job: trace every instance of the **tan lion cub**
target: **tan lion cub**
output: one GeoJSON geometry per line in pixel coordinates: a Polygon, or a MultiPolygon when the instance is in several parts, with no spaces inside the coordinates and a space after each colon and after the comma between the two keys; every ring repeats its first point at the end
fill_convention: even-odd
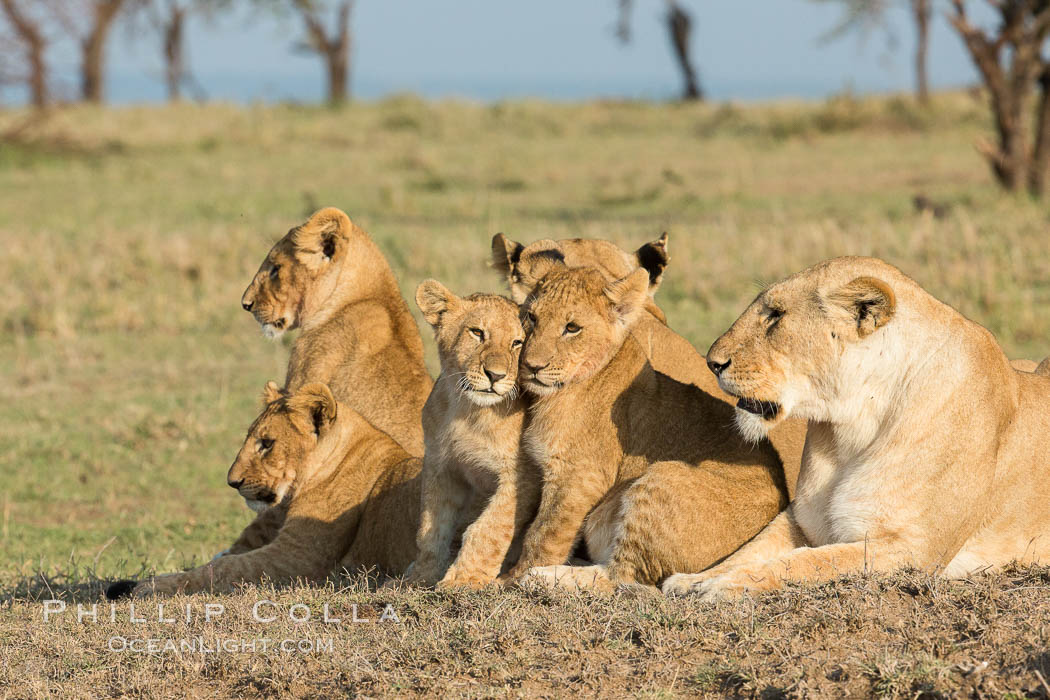
{"type": "Polygon", "coordinates": [[[522,357],[521,382],[524,389],[535,396],[522,442],[543,471],[542,492],[537,516],[526,532],[520,559],[507,577],[536,577],[565,586],[606,588],[619,581],[655,584],[687,565],[704,568],[725,557],[765,526],[788,502],[781,462],[769,442],[749,446],[732,427],[733,407],[690,384],[680,383],[653,369],[630,329],[645,305],[649,277],[645,270],[637,270],[625,278],[611,283],[596,268],[566,268],[555,260],[525,303],[527,338],[522,357]],[[562,566],[581,531],[595,567],[562,566]]]}
{"type": "Polygon", "coordinates": [[[520,349],[525,339],[517,305],[502,296],[478,293],[461,299],[435,280],[426,280],[417,289],[416,300],[427,322],[433,325],[442,371],[422,412],[426,447],[423,469],[422,512],[417,540],[419,554],[406,579],[411,582],[444,586],[464,585],[476,587],[488,584],[499,575],[514,541],[534,514],[538,494],[538,473],[519,449],[526,407],[516,388],[520,349]],[[450,565],[452,540],[467,525],[457,559],[450,565]]]}
{"type": "Polygon", "coordinates": [[[916,567],[958,577],[1016,562],[1050,562],[1050,377],[1013,369],[991,333],[933,297],[893,266],[873,258],[840,258],[826,261],[766,289],[712,347],[707,356],[725,391],[741,398],[737,422],[748,435],[759,436],[789,414],[809,420],[809,429],[797,493],[789,508],[739,551],[704,574],[674,576],[663,585],[667,593],[695,593],[712,600],[781,587],[785,581],[824,582],[848,573],[916,567]]]}
{"type": "MultiPolygon", "coordinates": [[[[720,389],[715,378],[707,368],[706,359],[684,338],[667,326],[664,314],[653,298],[664,278],[664,271],[669,263],[668,238],[666,232],[659,239],[644,244],[631,254],[607,241],[594,239],[538,240],[525,246],[496,233],[492,241],[492,265],[505,276],[513,299],[522,304],[549,269],[552,262],[561,263],[568,267],[591,267],[600,271],[608,282],[623,278],[638,268],[646,270],[649,276],[647,295],[643,309],[631,327],[631,334],[645,352],[654,369],[676,381],[694,385],[711,395],[732,404],[736,401],[720,389]]],[[[801,460],[806,428],[804,420],[789,420],[777,425],[770,433],[769,437],[784,465],[789,492],[793,492],[801,460]]]]}
{"type": "Polygon", "coordinates": [[[327,385],[311,383],[293,392],[280,392],[272,381],[267,386],[267,406],[254,422],[228,474],[228,481],[255,510],[265,509],[228,554],[190,571],[159,576],[144,582],[124,581],[113,584],[107,591],[108,598],[231,590],[237,585],[264,581],[285,584],[298,580],[321,581],[338,567],[353,571],[363,566],[394,575],[402,573],[415,556],[414,536],[418,526],[419,479],[420,461],[346,405],[337,403],[327,385]],[[270,523],[279,528],[275,537],[253,541],[249,533],[280,507],[284,515],[270,523]]]}
{"type": "Polygon", "coordinates": [[[403,445],[412,454],[422,456],[423,446],[420,412],[432,385],[424,365],[422,340],[391,268],[366,232],[357,226],[341,210],[331,207],[320,210],[274,245],[241,298],[243,308],[252,313],[267,335],[274,338],[287,330],[302,328],[291,352],[284,388],[292,391],[310,382],[326,382],[335,396],[403,445]]]}

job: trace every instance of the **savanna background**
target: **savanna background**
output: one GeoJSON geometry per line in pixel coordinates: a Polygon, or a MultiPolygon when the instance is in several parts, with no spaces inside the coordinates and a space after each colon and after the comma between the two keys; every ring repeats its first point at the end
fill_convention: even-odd
{"type": "MultiPolygon", "coordinates": [[[[515,239],[603,237],[630,249],[669,231],[671,263],[658,297],[671,325],[703,352],[764,285],[834,254],[876,255],[898,265],[935,295],[993,331],[1010,358],[1040,359],[1050,353],[1050,219],[1045,200],[1022,186],[1011,192],[972,145],[995,140],[994,91],[972,74],[973,87],[874,96],[831,88],[828,96],[750,100],[652,99],[451,98],[398,95],[329,103],[202,100],[108,105],[100,98],[63,96],[60,65],[40,106],[16,70],[0,113],[0,692],[11,695],[396,694],[512,695],[726,695],[1049,696],[1050,572],[1036,567],[950,583],[912,572],[888,578],[859,576],[814,589],[794,589],[715,608],[632,589],[607,598],[534,589],[479,592],[378,591],[363,577],[288,591],[256,590],[216,599],[230,610],[218,623],[131,622],[122,602],[116,622],[78,623],[74,614],[44,624],[40,600],[99,603],[107,581],[197,565],[230,543],[252,516],[224,479],[267,380],[283,378],[289,343],[267,342],[238,299],[271,243],[321,205],[340,206],[371,234],[397,273],[407,299],[423,278],[434,277],[461,293],[504,289],[489,263],[489,240],[498,230],[515,239]],[[335,638],[334,654],[120,654],[106,650],[111,636],[178,638],[201,635],[335,638]],[[338,626],[280,620],[262,629],[251,620],[250,606],[261,597],[289,604],[357,603],[374,613],[391,603],[402,622],[338,626]]],[[[309,6],[294,2],[277,18],[297,33],[309,6]]],[[[429,332],[418,315],[432,375],[438,370],[429,332]]],[[[20,7],[47,23],[46,7],[23,0],[20,7]]],[[[0,43],[8,67],[28,54],[0,43]]],[[[209,596],[174,601],[199,611],[209,596]]],[[[703,19],[702,8],[679,7],[703,19]]]]}

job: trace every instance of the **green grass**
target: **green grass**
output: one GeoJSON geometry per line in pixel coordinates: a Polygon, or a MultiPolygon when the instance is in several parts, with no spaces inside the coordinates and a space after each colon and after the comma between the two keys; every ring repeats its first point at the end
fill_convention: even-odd
{"type": "MultiPolygon", "coordinates": [[[[668,230],[672,261],[659,297],[671,325],[704,351],[764,285],[832,254],[872,254],[896,263],[936,295],[991,329],[1011,357],[1041,358],[1050,352],[1050,262],[1046,205],[1000,194],[970,144],[990,127],[983,102],[964,93],[939,96],[928,113],[899,98],[747,106],[610,103],[555,105],[529,101],[482,105],[401,98],[343,108],[197,106],[63,109],[16,143],[0,143],[0,470],[0,588],[16,598],[45,573],[69,584],[197,563],[228,544],[251,515],[224,479],[267,379],[282,379],[288,347],[266,342],[238,297],[271,243],[318,205],[339,205],[374,236],[409,296],[420,279],[435,277],[462,293],[503,289],[487,265],[490,237],[499,230],[516,239],[602,237],[632,248],[668,230]],[[919,192],[951,208],[942,220],[914,210],[911,198],[919,192]]],[[[701,660],[696,667],[635,690],[660,695],[667,683],[720,693],[739,686],[762,692],[746,663],[701,660]]],[[[899,667],[873,656],[853,676],[871,678],[871,691],[917,693],[942,672],[918,659],[899,667]]],[[[0,134],[26,117],[22,112],[0,110],[0,134]]],[[[432,341],[425,332],[430,370],[436,370],[432,341]]]]}

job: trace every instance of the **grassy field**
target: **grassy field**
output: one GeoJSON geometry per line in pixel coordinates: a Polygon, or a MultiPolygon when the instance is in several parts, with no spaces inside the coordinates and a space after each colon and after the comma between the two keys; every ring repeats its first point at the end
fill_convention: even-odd
{"type": "MultiPolygon", "coordinates": [[[[928,113],[896,98],[750,106],[619,103],[578,105],[427,103],[408,97],[336,110],[294,107],[67,108],[0,147],[0,517],[0,688],[16,694],[221,691],[264,695],[280,689],[319,695],[339,685],[366,694],[444,692],[469,695],[552,693],[564,681],[590,692],[651,694],[714,693],[1050,694],[1034,671],[1049,677],[1050,575],[1040,569],[948,585],[914,578],[855,581],[715,610],[627,591],[608,601],[527,591],[504,594],[370,593],[357,581],[342,595],[300,590],[271,596],[316,607],[328,598],[399,610],[402,624],[344,627],[337,637],[340,654],[165,656],[104,653],[113,625],[41,624],[40,597],[96,602],[101,580],[197,564],[228,544],[251,516],[224,479],[267,379],[282,379],[288,348],[265,341],[251,317],[239,308],[239,296],[272,241],[320,205],[338,205],[374,235],[409,295],[423,278],[436,277],[460,293],[502,289],[487,263],[490,237],[499,230],[516,239],[602,237],[632,248],[669,230],[672,261],[659,298],[671,325],[704,351],[761,286],[830,255],[874,254],[897,264],[936,295],[993,330],[1010,357],[1040,358],[1050,353],[1050,219],[1045,205],[999,194],[971,143],[990,128],[983,103],[969,94],[940,95],[928,113]],[[945,207],[939,218],[912,206],[919,193],[945,207]]],[[[223,630],[244,637],[246,597],[230,599],[223,630]]],[[[24,113],[0,111],[0,134],[21,123],[24,113]]],[[[425,334],[431,371],[436,370],[431,339],[425,334]]],[[[144,627],[118,621],[115,628],[142,632],[144,627]]]]}

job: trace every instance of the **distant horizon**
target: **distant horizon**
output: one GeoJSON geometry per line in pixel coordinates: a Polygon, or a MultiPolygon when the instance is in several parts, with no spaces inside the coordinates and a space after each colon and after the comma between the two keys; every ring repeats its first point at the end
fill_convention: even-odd
{"type": "MultiPolygon", "coordinates": [[[[537,0],[527,8],[467,0],[448,6],[418,5],[404,0],[360,0],[351,21],[354,42],[351,60],[350,97],[369,101],[407,92],[428,99],[454,98],[486,102],[526,98],[559,101],[610,99],[675,100],[681,93],[681,78],[662,23],[662,4],[635,2],[632,41],[624,46],[612,35],[617,3],[573,3],[565,7],[553,0],[537,0]]],[[[760,2],[763,21],[754,21],[754,4],[692,2],[683,2],[694,18],[693,56],[706,97],[714,101],[763,101],[783,99],[821,99],[847,92],[860,95],[908,92],[913,89],[913,27],[901,7],[888,12],[894,42],[886,42],[880,31],[866,38],[849,34],[831,42],[819,41],[842,17],[839,5],[801,0],[760,2]]],[[[302,35],[298,17],[257,14],[226,16],[211,25],[192,15],[187,30],[187,57],[191,73],[209,101],[241,103],[323,103],[325,83],[321,59],[292,50],[291,44],[302,35]]],[[[105,86],[106,100],[116,105],[166,101],[157,36],[149,34],[132,42],[125,28],[116,28],[110,39],[105,86]]],[[[959,39],[939,12],[932,27],[929,72],[933,90],[958,89],[977,83],[979,78],[959,39]]],[[[58,45],[50,58],[54,95],[60,100],[77,97],[77,54],[67,40],[58,45]]],[[[25,102],[25,90],[15,87],[0,92],[5,104],[25,102]]],[[[193,89],[185,89],[184,98],[193,99],[193,89]]],[[[976,5],[975,17],[988,21],[976,5]]]]}

